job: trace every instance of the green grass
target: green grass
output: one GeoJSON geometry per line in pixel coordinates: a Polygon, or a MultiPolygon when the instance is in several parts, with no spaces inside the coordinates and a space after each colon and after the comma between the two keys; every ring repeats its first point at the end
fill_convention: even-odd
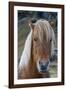
{"type": "Polygon", "coordinates": [[[57,77],[57,66],[50,66],[49,70],[50,76],[51,78],[56,77],[57,77]]]}

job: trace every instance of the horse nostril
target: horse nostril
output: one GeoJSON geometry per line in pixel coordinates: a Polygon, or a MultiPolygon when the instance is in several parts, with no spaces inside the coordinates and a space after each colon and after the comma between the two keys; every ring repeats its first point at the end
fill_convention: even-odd
{"type": "Polygon", "coordinates": [[[40,60],[39,62],[40,66],[42,63],[40,60]]]}

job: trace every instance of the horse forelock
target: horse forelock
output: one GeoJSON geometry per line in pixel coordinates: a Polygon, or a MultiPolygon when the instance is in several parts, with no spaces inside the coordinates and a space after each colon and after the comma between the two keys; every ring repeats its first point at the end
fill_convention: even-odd
{"type": "MultiPolygon", "coordinates": [[[[35,27],[37,27],[39,29],[38,31],[39,31],[39,34],[38,34],[41,41],[42,41],[42,38],[41,37],[43,37],[43,33],[46,37],[45,39],[46,39],[47,42],[52,39],[52,43],[51,44],[52,46],[51,46],[51,54],[52,54],[55,47],[55,43],[57,42],[55,41],[55,34],[54,34],[53,28],[51,26],[47,20],[43,20],[43,19],[38,20],[37,22],[35,23],[35,27]]],[[[43,38],[44,39],[44,38],[43,38]]]]}
{"type": "Polygon", "coordinates": [[[50,29],[50,25],[49,25],[48,21],[44,20],[38,20],[35,25],[35,26],[39,28],[38,32],[39,30],[39,37],[43,36],[43,33],[46,37],[47,42],[49,39],[50,36],[51,38],[51,31],[48,29],[50,29]]]}

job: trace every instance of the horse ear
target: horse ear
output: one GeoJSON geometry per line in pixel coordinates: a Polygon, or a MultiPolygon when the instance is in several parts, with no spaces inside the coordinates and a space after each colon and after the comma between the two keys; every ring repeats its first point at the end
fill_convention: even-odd
{"type": "Polygon", "coordinates": [[[50,24],[54,31],[56,25],[54,24],[56,24],[54,20],[49,22],[51,23],[50,24]]]}
{"type": "Polygon", "coordinates": [[[29,26],[31,30],[34,30],[34,25],[30,20],[29,22],[29,26]]]}
{"type": "Polygon", "coordinates": [[[37,20],[36,18],[33,18],[29,20],[29,25],[32,30],[34,30],[34,27],[37,20]]]}

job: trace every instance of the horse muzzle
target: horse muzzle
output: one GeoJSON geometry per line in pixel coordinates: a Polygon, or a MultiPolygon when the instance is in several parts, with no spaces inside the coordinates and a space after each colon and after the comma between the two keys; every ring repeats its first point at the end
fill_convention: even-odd
{"type": "Polygon", "coordinates": [[[49,61],[46,61],[42,60],[44,61],[40,60],[39,63],[39,71],[40,73],[44,73],[48,71],[49,67],[49,61]]]}

